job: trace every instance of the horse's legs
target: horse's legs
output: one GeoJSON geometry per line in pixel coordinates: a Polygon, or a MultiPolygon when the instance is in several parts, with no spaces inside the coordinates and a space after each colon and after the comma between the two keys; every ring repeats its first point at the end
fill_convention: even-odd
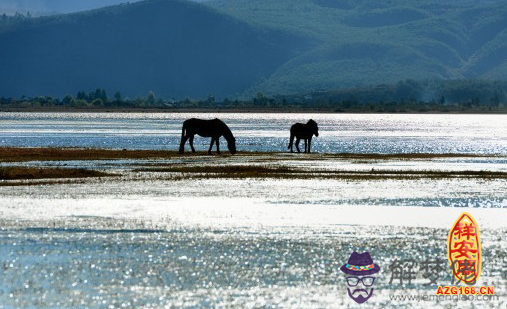
{"type": "Polygon", "coordinates": [[[310,153],[311,144],[312,138],[311,136],[308,140],[308,151],[306,152],[310,153]]]}
{"type": "Polygon", "coordinates": [[[188,135],[182,135],[180,144],[179,153],[184,153],[184,147],[186,142],[189,137],[188,135]]]}
{"type": "Polygon", "coordinates": [[[220,154],[219,141],[220,138],[218,138],[220,137],[216,138],[216,142],[217,154],[220,154]]]}
{"type": "Polygon", "coordinates": [[[192,153],[195,153],[196,152],[194,147],[193,144],[194,139],[194,135],[191,135],[189,138],[189,143],[191,147],[192,153]]]}
{"type": "Polygon", "coordinates": [[[298,152],[299,154],[300,152],[299,144],[300,142],[300,138],[296,137],[296,141],[295,145],[298,152]]]}
{"type": "Polygon", "coordinates": [[[304,140],[305,148],[304,152],[306,153],[310,152],[308,150],[308,139],[305,138],[304,140]]]}
{"type": "Polygon", "coordinates": [[[212,147],[215,141],[215,139],[213,136],[211,139],[210,146],[208,152],[209,155],[211,155],[212,147]]]}
{"type": "Polygon", "coordinates": [[[290,136],[290,140],[289,144],[288,149],[290,149],[290,152],[293,152],[293,148],[294,136],[292,133],[290,136]]]}

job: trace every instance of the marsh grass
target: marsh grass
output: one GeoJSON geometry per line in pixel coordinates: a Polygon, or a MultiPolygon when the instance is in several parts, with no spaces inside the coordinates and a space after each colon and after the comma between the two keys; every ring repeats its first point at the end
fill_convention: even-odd
{"type": "MultiPolygon", "coordinates": [[[[326,179],[349,180],[393,180],[460,178],[489,179],[507,179],[507,173],[496,171],[453,171],[427,170],[375,170],[376,163],[383,160],[426,160],[430,163],[432,159],[447,158],[495,157],[491,155],[469,154],[426,154],[422,153],[402,154],[356,154],[352,153],[328,154],[269,153],[265,152],[242,153],[232,156],[228,154],[210,156],[202,152],[194,154],[190,153],[180,154],[175,151],[149,150],[121,150],[99,149],[55,148],[0,148],[0,162],[20,162],[19,166],[0,167],[0,180],[14,180],[12,181],[3,181],[2,185],[16,185],[16,180],[27,180],[26,184],[32,184],[51,179],[50,183],[55,183],[55,179],[72,179],[111,176],[123,176],[119,174],[111,174],[93,170],[49,167],[42,168],[22,166],[23,162],[36,161],[60,161],[115,160],[136,159],[135,169],[128,168],[127,173],[133,173],[143,177],[143,172],[154,173],[167,173],[162,179],[179,180],[191,178],[220,178],[243,179],[253,178],[262,179],[326,179]],[[354,163],[371,164],[372,170],[325,170],[291,165],[296,161],[316,162],[348,160],[354,163]],[[168,161],[157,162],[153,159],[160,159],[168,161]]],[[[75,180],[66,180],[70,182],[75,180]]]]}
{"type": "Polygon", "coordinates": [[[235,166],[181,166],[153,168],[143,168],[134,170],[134,172],[147,172],[170,173],[175,174],[173,179],[198,178],[231,178],[235,179],[258,178],[293,179],[323,179],[368,180],[405,179],[416,179],[423,178],[434,179],[457,178],[498,179],[507,179],[507,173],[502,172],[480,171],[431,171],[381,170],[361,171],[345,170],[341,171],[315,170],[304,170],[296,168],[282,167],[272,167],[252,165],[239,165],[235,166]]]}
{"type": "Polygon", "coordinates": [[[194,166],[181,166],[157,168],[145,169],[140,169],[136,171],[170,172],[181,173],[201,173],[236,174],[270,174],[289,173],[293,173],[298,172],[287,167],[272,167],[252,165],[242,165],[224,166],[212,165],[198,166],[192,165],[194,166]]]}
{"type": "Polygon", "coordinates": [[[0,162],[18,162],[41,161],[90,160],[126,159],[170,158],[173,158],[180,155],[175,151],[149,150],[123,150],[103,149],[85,148],[87,149],[71,148],[24,148],[0,147],[0,162]]]}
{"type": "MultiPolygon", "coordinates": [[[[30,148],[0,147],[0,162],[54,161],[77,160],[140,159],[152,159],[157,158],[161,159],[184,158],[189,158],[203,156],[208,156],[206,152],[190,153],[180,154],[176,151],[156,150],[124,150],[89,148],[30,148]]],[[[317,153],[311,154],[281,153],[265,152],[241,152],[234,157],[262,157],[266,161],[294,160],[295,159],[302,161],[308,160],[337,159],[374,160],[401,160],[422,159],[455,158],[492,157],[492,155],[470,154],[453,154],[449,153],[445,154],[417,153],[395,154],[359,154],[355,153],[321,154],[317,153]]],[[[213,155],[213,157],[231,157],[228,153],[224,152],[221,156],[213,155]]]]}
{"type": "Polygon", "coordinates": [[[23,167],[11,166],[13,167],[0,167],[0,180],[21,180],[44,179],[80,178],[99,177],[115,176],[114,174],[98,171],[85,169],[65,168],[45,168],[23,167]]]}

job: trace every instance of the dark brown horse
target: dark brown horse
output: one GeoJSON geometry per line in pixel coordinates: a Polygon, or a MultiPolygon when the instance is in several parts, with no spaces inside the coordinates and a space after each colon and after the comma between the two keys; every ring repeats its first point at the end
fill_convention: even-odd
{"type": "Polygon", "coordinates": [[[235,154],[236,150],[235,139],[229,127],[222,121],[218,119],[206,120],[192,118],[184,121],[182,128],[182,133],[179,151],[180,153],[184,153],[184,147],[187,140],[189,140],[192,152],[195,153],[193,142],[195,134],[197,134],[203,137],[211,137],[211,141],[208,153],[210,155],[214,143],[216,143],[217,153],[220,154],[219,139],[222,135],[226,139],[228,148],[231,154],[235,154]]]}
{"type": "Polygon", "coordinates": [[[310,153],[311,143],[312,137],[314,134],[317,138],[319,136],[317,123],[311,119],[305,124],[297,123],[291,126],[290,131],[290,142],[288,148],[293,153],[293,146],[294,136],[296,139],[296,148],[298,152],[300,152],[299,145],[300,140],[304,138],[305,146],[305,153],[310,153]]]}

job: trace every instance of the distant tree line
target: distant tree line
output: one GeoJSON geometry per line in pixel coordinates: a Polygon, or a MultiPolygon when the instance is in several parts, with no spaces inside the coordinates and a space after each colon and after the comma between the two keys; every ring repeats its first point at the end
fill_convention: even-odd
{"type": "Polygon", "coordinates": [[[333,109],[337,112],[352,111],[375,112],[465,112],[507,111],[507,81],[459,80],[438,81],[434,80],[422,81],[406,80],[393,84],[387,84],[349,89],[333,90],[322,90],[304,95],[284,97],[288,101],[302,102],[325,108],[333,109]]]}
{"type": "Polygon", "coordinates": [[[205,99],[193,100],[189,98],[181,100],[157,98],[154,92],[150,91],[143,97],[131,98],[125,97],[119,92],[114,93],[110,98],[105,89],[96,89],[92,91],[79,91],[75,96],[67,95],[61,99],[47,96],[12,98],[0,98],[0,108],[47,109],[155,109],[182,110],[205,109],[250,110],[260,109],[265,110],[320,110],[332,112],[491,112],[507,112],[507,82],[499,81],[464,80],[444,81],[419,81],[407,80],[394,84],[336,90],[321,90],[306,94],[281,96],[268,96],[260,92],[251,98],[240,100],[236,99],[232,100],[227,98],[218,101],[212,94],[205,99]]]}
{"type": "Polygon", "coordinates": [[[8,15],[4,13],[0,15],[0,30],[4,30],[10,27],[16,26],[20,24],[22,24],[29,21],[33,17],[31,13],[29,12],[24,13],[18,12],[17,12],[13,15],[8,15]]]}

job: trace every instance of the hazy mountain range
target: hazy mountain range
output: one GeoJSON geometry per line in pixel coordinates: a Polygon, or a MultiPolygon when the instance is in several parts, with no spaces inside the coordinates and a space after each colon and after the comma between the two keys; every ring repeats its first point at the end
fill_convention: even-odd
{"type": "Polygon", "coordinates": [[[60,0],[2,0],[0,3],[0,13],[13,14],[17,12],[25,14],[29,12],[33,15],[40,15],[75,12],[94,9],[114,5],[121,4],[119,3],[136,2],[140,0],[60,0]]]}
{"type": "MultiPolygon", "coordinates": [[[[198,3],[176,0],[149,0],[86,12],[4,22],[0,26],[0,92],[0,96],[64,95],[103,87],[110,93],[117,91],[129,96],[144,95],[150,90],[163,97],[202,97],[211,94],[231,97],[254,94],[259,91],[269,94],[282,94],[395,82],[407,79],[507,79],[507,7],[502,1],[486,0],[385,0],[220,0],[198,3]]],[[[38,3],[91,3],[113,4],[120,1],[93,1],[45,0],[38,3]]]]}
{"type": "MultiPolygon", "coordinates": [[[[115,5],[126,3],[133,3],[143,0],[0,0],[0,14],[7,14],[11,15],[17,13],[25,14],[29,13],[33,16],[56,14],[63,13],[69,13],[95,9],[115,5]]],[[[202,2],[209,1],[211,0],[190,0],[196,2],[202,2]]]]}

